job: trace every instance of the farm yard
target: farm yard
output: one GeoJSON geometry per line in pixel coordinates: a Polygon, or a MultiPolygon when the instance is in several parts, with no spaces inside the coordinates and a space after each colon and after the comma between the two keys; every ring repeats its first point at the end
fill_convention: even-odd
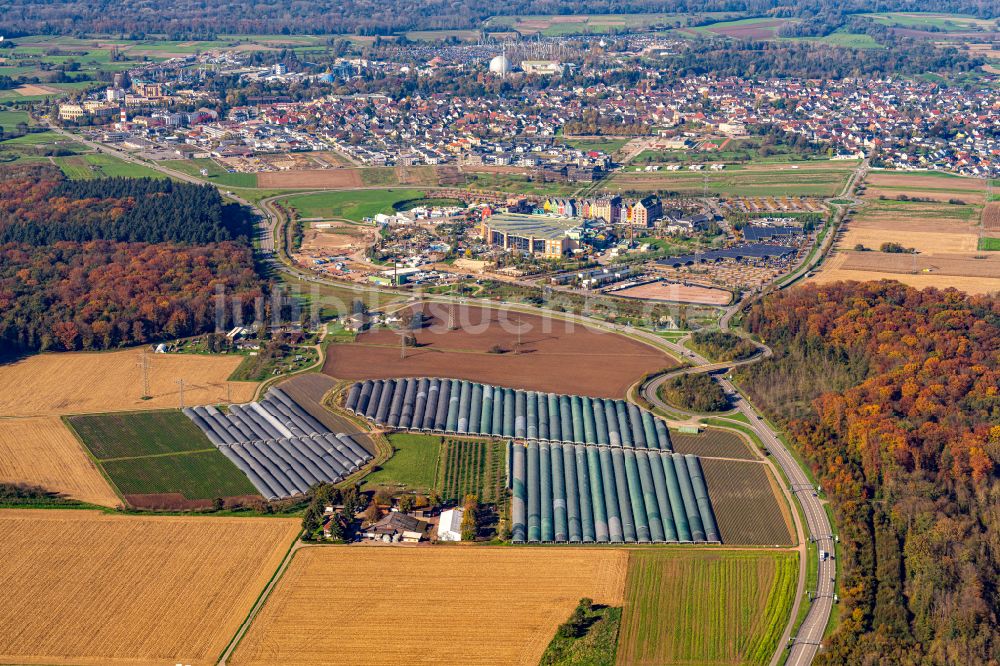
{"type": "Polygon", "coordinates": [[[40,487],[82,502],[109,507],[120,505],[120,500],[77,441],[58,417],[0,418],[0,483],[23,484],[40,487]]]}
{"type": "Polygon", "coordinates": [[[795,552],[638,550],[631,552],[616,663],[623,665],[753,664],[762,666],[768,663],[776,648],[792,605],[798,566],[795,552]]]}
{"type": "Polygon", "coordinates": [[[40,354],[0,366],[0,382],[5,388],[0,395],[0,416],[39,416],[133,410],[147,410],[179,407],[180,398],[179,380],[184,380],[184,404],[211,404],[230,401],[243,402],[252,398],[258,384],[250,382],[228,382],[227,378],[241,362],[243,356],[162,354],[148,354],[150,399],[143,400],[142,349],[130,349],[113,352],[40,354]]]}
{"type": "Polygon", "coordinates": [[[629,554],[624,550],[441,547],[429,548],[330,547],[301,548],[229,662],[235,665],[274,664],[293,666],[330,660],[333,655],[340,664],[536,664],[556,630],[583,597],[591,597],[596,603],[621,606],[629,554]],[[373,626],[398,615],[405,610],[407,628],[372,650],[373,626]]]}
{"type": "Polygon", "coordinates": [[[790,545],[794,543],[792,517],[786,500],[772,474],[763,462],[721,459],[704,457],[700,460],[723,543],[730,544],[770,546],[775,545],[790,545]]]}
{"type": "Polygon", "coordinates": [[[0,537],[5,555],[0,561],[0,580],[4,581],[5,614],[0,615],[0,662],[35,664],[214,664],[301,529],[298,519],[122,516],[77,510],[4,510],[0,512],[0,537]]]}
{"type": "Polygon", "coordinates": [[[722,171],[662,171],[648,172],[624,171],[614,175],[604,183],[604,191],[617,193],[638,192],[657,192],[700,195],[706,192],[711,196],[731,197],[832,197],[840,193],[845,185],[854,165],[843,162],[831,162],[820,164],[805,163],[797,164],[774,164],[727,167],[722,171]]]}
{"type": "Polygon", "coordinates": [[[618,334],[605,332],[562,320],[476,307],[455,307],[454,320],[458,328],[448,328],[449,309],[433,304],[426,309],[430,318],[427,326],[414,332],[417,346],[407,349],[401,360],[399,332],[385,329],[367,331],[359,335],[355,343],[332,345],[322,372],[340,379],[381,379],[397,377],[451,377],[531,390],[571,393],[610,398],[623,397],[632,383],[649,372],[676,366],[675,360],[650,346],[618,334]]]}
{"type": "Polygon", "coordinates": [[[132,506],[147,508],[185,509],[209,507],[215,498],[231,498],[257,496],[257,492],[246,476],[223,455],[188,418],[178,411],[165,411],[91,415],[69,417],[68,421],[119,491],[132,506]]]}

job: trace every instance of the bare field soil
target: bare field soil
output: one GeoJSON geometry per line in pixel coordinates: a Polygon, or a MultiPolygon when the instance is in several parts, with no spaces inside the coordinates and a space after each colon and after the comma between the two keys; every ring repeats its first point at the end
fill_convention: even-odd
{"type": "Polygon", "coordinates": [[[348,189],[362,187],[361,173],[356,169],[346,168],[337,169],[293,170],[274,172],[262,172],[257,174],[258,187],[266,189],[270,188],[279,189],[348,189]]]}
{"type": "Polygon", "coordinates": [[[987,204],[984,208],[982,215],[982,225],[985,231],[1000,231],[1000,201],[995,201],[987,204]]]}
{"type": "Polygon", "coordinates": [[[713,428],[709,428],[698,435],[671,431],[670,435],[674,450],[679,453],[697,455],[703,457],[732,458],[750,460],[757,460],[758,458],[743,437],[735,432],[713,428]]]}
{"type": "Polygon", "coordinates": [[[418,346],[406,348],[405,358],[401,358],[400,331],[384,329],[369,331],[359,335],[356,343],[330,345],[323,372],[339,379],[369,379],[422,376],[457,378],[531,390],[581,394],[595,397],[622,398],[632,384],[646,374],[675,366],[674,360],[646,344],[618,334],[604,332],[575,323],[533,315],[466,306],[455,307],[453,320],[455,330],[448,329],[449,307],[433,303],[426,309],[431,316],[429,325],[414,332],[418,346]]]}
{"type": "Polygon", "coordinates": [[[795,543],[792,520],[787,504],[767,467],[763,463],[704,458],[701,461],[713,508],[715,512],[723,543],[731,545],[789,545],[795,543]]]}
{"type": "Polygon", "coordinates": [[[0,613],[0,662],[30,664],[213,664],[276,569],[299,530],[299,519],[119,516],[79,510],[0,510],[0,543],[4,543],[4,557],[0,559],[0,580],[4,581],[5,612],[0,613]]]}
{"type": "Polygon", "coordinates": [[[559,624],[565,622],[581,597],[592,597],[597,604],[622,605],[628,557],[625,550],[575,548],[569,549],[465,547],[328,547],[301,548],[229,662],[235,665],[295,665],[325,663],[378,665],[457,664],[467,665],[536,664],[559,624]],[[380,638],[387,621],[392,627],[389,639],[380,638]]]}
{"type": "MultiPolygon", "coordinates": [[[[995,273],[996,277],[973,277],[935,273],[888,272],[886,268],[892,264],[878,266],[879,270],[859,270],[846,268],[848,262],[854,260],[858,253],[839,253],[823,264],[824,268],[808,280],[818,284],[825,284],[838,281],[852,281],[895,280],[918,289],[933,287],[942,289],[952,287],[970,294],[981,294],[1000,293],[1000,273],[995,273]]],[[[902,257],[912,262],[912,257],[905,255],[887,255],[880,253],[872,253],[873,256],[883,258],[890,256],[897,258],[902,257]]]]}
{"type": "Polygon", "coordinates": [[[612,292],[615,296],[655,301],[676,302],[724,306],[728,304],[732,298],[731,294],[725,290],[697,285],[688,285],[677,283],[655,282],[612,292]]]}
{"type": "Polygon", "coordinates": [[[777,29],[788,21],[784,19],[775,19],[773,20],[757,21],[752,23],[728,25],[724,27],[716,28],[709,27],[707,30],[713,33],[722,35],[736,39],[749,39],[753,40],[764,39],[770,39],[774,37],[777,29]]]}
{"type": "Polygon", "coordinates": [[[122,503],[78,442],[58,417],[0,418],[0,482],[38,486],[80,501],[113,508],[122,503]]]}
{"type": "Polygon", "coordinates": [[[172,408],[179,406],[180,388],[176,381],[184,379],[184,402],[186,406],[227,402],[227,383],[233,402],[244,402],[252,399],[257,384],[252,382],[226,382],[229,376],[241,362],[242,356],[170,354],[148,354],[148,369],[151,399],[142,401],[141,349],[129,349],[120,351],[95,353],[58,353],[35,355],[0,367],[0,415],[19,416],[51,415],[172,408]]]}
{"type": "Polygon", "coordinates": [[[901,194],[946,202],[950,199],[960,199],[968,203],[983,203],[985,199],[985,182],[979,179],[917,174],[905,172],[884,172],[872,171],[866,178],[867,191],[865,196],[876,197],[881,194],[889,198],[894,198],[901,194]]]}

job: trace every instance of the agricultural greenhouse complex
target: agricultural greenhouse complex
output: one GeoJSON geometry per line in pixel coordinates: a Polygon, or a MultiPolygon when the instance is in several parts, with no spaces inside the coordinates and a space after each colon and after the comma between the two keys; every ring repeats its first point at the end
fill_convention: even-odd
{"type": "Polygon", "coordinates": [[[339,481],[371,459],[371,454],[346,434],[331,432],[280,389],[271,388],[261,402],[230,406],[226,415],[211,406],[188,408],[182,410],[206,435],[215,446],[244,473],[263,496],[269,499],[283,498],[306,492],[314,483],[339,481]]]}
{"type": "Polygon", "coordinates": [[[578,444],[649,449],[672,450],[666,423],[651,413],[625,401],[511,389],[462,380],[430,378],[407,378],[357,382],[349,388],[346,400],[347,409],[372,421],[392,428],[578,444]]]}
{"type": "Polygon", "coordinates": [[[519,390],[454,379],[423,378],[357,381],[347,389],[346,409],[389,428],[508,438],[528,443],[508,445],[509,485],[512,489],[512,540],[518,542],[621,543],[720,542],[720,537],[698,457],[674,454],[665,421],[627,401],[519,390]]]}
{"type": "Polygon", "coordinates": [[[511,443],[508,456],[513,494],[511,509],[512,541],[517,542],[653,543],[676,542],[721,542],[699,460],[696,456],[673,454],[667,451],[538,442],[533,441],[524,445],[511,443]]]}

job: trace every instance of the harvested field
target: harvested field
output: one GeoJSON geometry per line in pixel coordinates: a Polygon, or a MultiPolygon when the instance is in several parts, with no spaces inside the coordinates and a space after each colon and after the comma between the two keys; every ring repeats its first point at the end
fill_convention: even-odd
{"type": "Polygon", "coordinates": [[[148,354],[150,400],[142,400],[141,349],[130,349],[114,352],[41,354],[0,366],[0,385],[5,387],[0,396],[0,415],[25,416],[171,408],[179,406],[179,380],[184,379],[184,400],[186,406],[226,402],[228,394],[235,403],[251,400],[257,384],[250,382],[228,382],[227,378],[241,362],[242,356],[159,354],[148,354]]]}
{"type": "Polygon", "coordinates": [[[617,663],[622,665],[767,664],[776,649],[792,606],[798,569],[797,554],[793,552],[737,551],[675,551],[639,550],[631,553],[626,591],[626,598],[618,644],[617,663]]]}
{"type": "Polygon", "coordinates": [[[267,189],[349,189],[363,186],[360,173],[357,169],[347,168],[337,168],[335,169],[307,169],[272,172],[262,172],[257,174],[257,187],[267,189]]]}
{"type": "Polygon", "coordinates": [[[581,597],[592,597],[597,604],[621,605],[629,554],[622,549],[470,548],[462,546],[434,548],[332,547],[302,548],[230,660],[230,664],[283,664],[287,666],[318,663],[359,664],[537,664],[558,625],[565,621],[581,597]],[[372,650],[373,628],[388,618],[396,618],[405,613],[406,629],[372,650]]]}
{"type": "Polygon", "coordinates": [[[696,455],[702,457],[730,458],[750,460],[758,459],[742,436],[733,431],[710,428],[699,434],[693,434],[671,431],[670,435],[674,450],[678,453],[696,455]]]}
{"type": "Polygon", "coordinates": [[[19,95],[27,97],[29,96],[56,95],[62,94],[66,91],[49,86],[34,84],[24,84],[15,89],[15,90],[19,95]]]}
{"type": "Polygon", "coordinates": [[[1000,231],[1000,201],[995,201],[987,204],[984,208],[982,216],[982,225],[985,230],[992,231],[1000,231]]]}
{"type": "Polygon", "coordinates": [[[75,510],[0,510],[0,541],[5,545],[5,556],[0,559],[0,580],[5,581],[5,613],[0,614],[0,660],[6,663],[85,664],[214,664],[300,530],[299,519],[122,516],[75,510]]]}
{"type": "Polygon", "coordinates": [[[454,309],[454,330],[449,329],[449,307],[431,303],[425,310],[429,318],[428,326],[414,332],[418,347],[406,349],[405,358],[401,359],[399,330],[379,329],[361,333],[355,343],[331,345],[323,372],[341,379],[378,379],[421,376],[457,378],[525,389],[612,398],[623,398],[631,385],[645,374],[676,366],[675,360],[645,344],[618,334],[599,331],[576,323],[533,315],[460,305],[454,309]]]}
{"type": "Polygon", "coordinates": [[[6,418],[0,421],[0,482],[38,486],[83,502],[111,507],[122,503],[80,445],[58,417],[6,418]]]}
{"type": "MultiPolygon", "coordinates": [[[[852,270],[845,267],[848,261],[853,259],[856,253],[840,253],[824,263],[824,268],[809,280],[822,285],[838,281],[851,281],[895,280],[918,289],[930,287],[943,288],[952,287],[970,294],[981,294],[1000,293],[1000,276],[990,278],[949,275],[938,273],[887,272],[882,265],[878,267],[882,270],[852,270]]],[[[887,256],[880,253],[871,254],[882,257],[887,256]]],[[[906,256],[912,263],[913,259],[905,255],[895,255],[893,256],[906,256]]]]}
{"type": "Polygon", "coordinates": [[[702,458],[701,463],[723,543],[731,544],[752,545],[788,545],[794,543],[792,519],[789,508],[776,482],[764,463],[748,462],[708,458],[702,458]]]}
{"type": "Polygon", "coordinates": [[[946,202],[950,199],[960,199],[968,203],[982,204],[985,199],[985,183],[982,179],[952,177],[941,175],[927,175],[910,172],[895,172],[873,171],[866,178],[866,197],[873,198],[882,195],[893,199],[902,194],[911,197],[917,197],[946,202]]]}
{"type": "Polygon", "coordinates": [[[731,294],[725,290],[697,285],[671,282],[654,282],[612,292],[615,296],[662,302],[676,302],[723,306],[729,304],[732,298],[731,294]]]}
{"type": "Polygon", "coordinates": [[[931,256],[890,254],[870,252],[858,253],[846,253],[842,266],[843,270],[912,274],[935,274],[943,276],[958,276],[988,278],[1000,278],[1000,257],[984,255],[980,258],[960,255],[948,255],[944,254],[931,256]]]}

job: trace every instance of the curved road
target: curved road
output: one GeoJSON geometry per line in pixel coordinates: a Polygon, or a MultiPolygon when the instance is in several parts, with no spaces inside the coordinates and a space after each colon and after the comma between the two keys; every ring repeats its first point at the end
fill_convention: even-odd
{"type": "MultiPolygon", "coordinates": [[[[781,466],[803,510],[810,538],[818,543],[819,550],[834,553],[832,529],[822,504],[801,467],[770,426],[726,378],[716,377],[717,381],[735,397],[737,409],[750,420],[750,424],[775,462],[781,466]]],[[[261,212],[259,248],[269,259],[273,267],[300,280],[358,292],[400,295],[399,291],[364,286],[327,279],[282,262],[283,244],[278,240],[283,217],[273,204],[276,197],[263,199],[258,206],[234,194],[224,186],[217,185],[231,200],[261,212]]],[[[787,665],[804,666],[811,663],[820,645],[832,608],[836,570],[832,558],[819,562],[818,587],[812,591],[814,600],[791,645],[787,665]]],[[[569,313],[560,313],[528,305],[502,303],[505,309],[543,314],[577,322],[596,328],[624,332],[686,360],[694,365],[678,372],[710,372],[741,363],[714,363],[681,345],[649,332],[569,313]]],[[[53,124],[48,124],[51,129],[103,153],[111,154],[122,160],[154,169],[181,181],[204,184],[204,180],[136,157],[69,132],[53,124]]],[[[792,283],[822,259],[836,232],[837,220],[824,240],[823,246],[791,273],[795,279],[785,281],[785,285],[792,283]]],[[[669,410],[673,410],[658,398],[656,388],[671,374],[655,377],[642,388],[643,395],[650,403],[669,410]]],[[[482,303],[470,298],[436,295],[421,298],[437,302],[484,305],[496,308],[495,303],[482,303]]],[[[720,322],[722,330],[728,330],[731,317],[747,303],[738,302],[726,310],[720,322]]],[[[762,353],[742,363],[754,362],[772,354],[768,347],[758,344],[762,353]]],[[[864,171],[864,163],[848,182],[844,190],[848,192],[864,171]]],[[[798,596],[785,634],[787,638],[801,600],[798,596]]],[[[778,663],[785,647],[782,643],[773,657],[771,664],[778,663]]],[[[800,570],[800,588],[804,579],[804,561],[800,570]]]]}

